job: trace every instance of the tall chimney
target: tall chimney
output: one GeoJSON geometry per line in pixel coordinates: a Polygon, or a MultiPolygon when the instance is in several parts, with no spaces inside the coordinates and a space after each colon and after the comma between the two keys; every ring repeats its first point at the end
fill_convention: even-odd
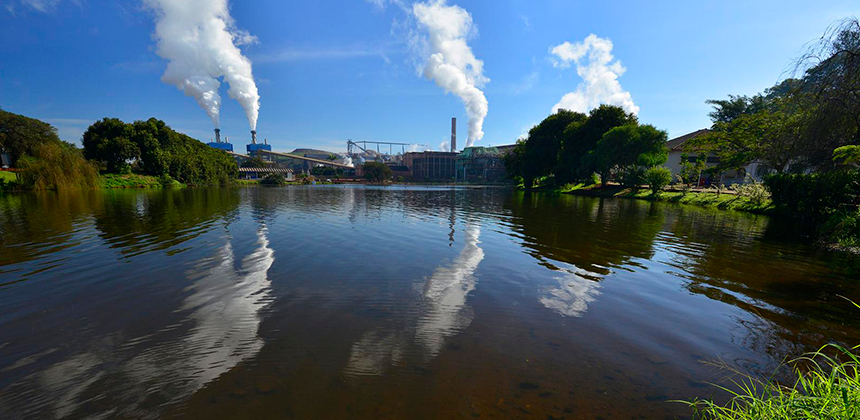
{"type": "Polygon", "coordinates": [[[220,129],[217,128],[213,131],[215,131],[215,141],[216,143],[220,143],[221,142],[220,133],[220,129]]]}
{"type": "Polygon", "coordinates": [[[264,139],[264,144],[266,144],[267,146],[268,142],[267,144],[267,139],[264,139]]]}
{"type": "Polygon", "coordinates": [[[252,139],[252,144],[257,144],[256,135],[257,134],[255,130],[253,130],[251,131],[252,139]]]}
{"type": "Polygon", "coordinates": [[[457,136],[456,132],[457,120],[455,116],[452,120],[451,144],[451,151],[454,152],[457,150],[457,136]]]}

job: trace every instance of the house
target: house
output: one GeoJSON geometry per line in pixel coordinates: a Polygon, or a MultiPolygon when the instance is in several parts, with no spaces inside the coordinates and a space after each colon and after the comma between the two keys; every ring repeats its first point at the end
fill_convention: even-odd
{"type": "MultiPolygon", "coordinates": [[[[766,168],[754,162],[741,169],[725,171],[718,173],[702,173],[698,184],[702,186],[718,184],[729,185],[747,182],[750,179],[761,181],[762,177],[767,173],[766,168]]],[[[691,140],[707,134],[712,131],[708,129],[702,129],[676,138],[668,141],[666,144],[669,154],[668,160],[665,166],[671,170],[674,176],[680,176],[683,167],[682,156],[688,154],[688,159],[693,163],[697,157],[695,153],[689,153],[685,151],[685,145],[691,140]]],[[[720,158],[712,152],[707,155],[705,164],[707,168],[711,168],[716,167],[720,162],[720,158]]]]}

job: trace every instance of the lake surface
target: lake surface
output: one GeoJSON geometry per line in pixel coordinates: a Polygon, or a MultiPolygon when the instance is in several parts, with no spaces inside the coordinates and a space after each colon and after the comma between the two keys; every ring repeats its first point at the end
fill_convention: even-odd
{"type": "Polygon", "coordinates": [[[769,374],[786,356],[795,356],[829,342],[860,344],[860,312],[839,296],[860,300],[857,259],[808,246],[793,227],[765,217],[631,200],[605,200],[494,189],[316,187],[87,192],[72,194],[0,195],[0,418],[472,418],[665,419],[690,417],[690,409],[671,400],[711,396],[713,383],[728,375],[705,362],[721,361],[744,372],[769,374]]]}

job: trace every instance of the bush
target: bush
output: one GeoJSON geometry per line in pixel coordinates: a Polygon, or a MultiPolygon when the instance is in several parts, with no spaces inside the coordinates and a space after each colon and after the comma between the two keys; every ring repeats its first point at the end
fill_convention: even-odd
{"type": "Polygon", "coordinates": [[[80,151],[73,145],[63,142],[49,142],[37,145],[33,149],[33,155],[23,155],[19,160],[18,165],[21,170],[21,183],[24,188],[43,190],[49,190],[87,188],[93,188],[97,185],[98,177],[97,168],[91,163],[85,160],[80,151]]]}
{"type": "Polygon", "coordinates": [[[755,204],[762,204],[771,198],[770,192],[763,182],[752,181],[742,184],[735,184],[730,187],[734,191],[740,196],[748,198],[752,202],[755,204]]]}
{"type": "Polygon", "coordinates": [[[274,173],[266,176],[259,182],[263,185],[282,186],[287,184],[287,180],[282,174],[274,173]]]}
{"type": "Polygon", "coordinates": [[[363,165],[364,178],[371,182],[383,182],[391,179],[393,174],[391,170],[388,166],[383,163],[377,162],[368,162],[363,165]]]}
{"type": "Polygon", "coordinates": [[[650,168],[644,172],[643,177],[644,181],[648,184],[653,194],[656,194],[663,190],[666,186],[670,184],[672,180],[672,172],[668,168],[660,166],[656,166],[650,168]]]}
{"type": "Polygon", "coordinates": [[[638,166],[632,166],[622,170],[619,175],[619,180],[622,185],[626,187],[640,187],[643,183],[647,183],[644,179],[645,170],[638,166]]]}
{"type": "Polygon", "coordinates": [[[765,184],[770,191],[774,203],[778,210],[786,214],[799,218],[821,223],[837,212],[851,212],[857,209],[860,192],[860,171],[854,170],[843,170],[829,172],[809,174],[776,174],[765,178],[765,184]]]}
{"type": "Polygon", "coordinates": [[[157,178],[159,184],[164,188],[170,188],[181,187],[182,184],[175,180],[169,175],[165,174],[157,178]]]}

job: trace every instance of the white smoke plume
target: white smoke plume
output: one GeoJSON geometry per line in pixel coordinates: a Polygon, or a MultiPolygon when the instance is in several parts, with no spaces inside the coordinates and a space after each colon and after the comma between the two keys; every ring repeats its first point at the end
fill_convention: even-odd
{"type": "Polygon", "coordinates": [[[157,41],[157,54],[169,62],[161,81],[175,86],[187,95],[192,96],[210,117],[215,127],[219,128],[221,99],[218,92],[221,78],[229,84],[228,94],[240,103],[244,110],[252,130],[256,130],[259,108],[259,93],[252,74],[252,64],[241,52],[237,46],[257,42],[256,38],[245,31],[238,30],[230,14],[227,0],[144,0],[146,5],[155,11],[157,22],[154,37],[157,41]]]}
{"type": "Polygon", "coordinates": [[[619,106],[629,113],[638,114],[639,108],[634,102],[630,93],[621,87],[618,78],[626,72],[626,68],[612,55],[613,44],[610,40],[591,34],[582,42],[573,44],[566,42],[551,48],[550,52],[553,56],[553,65],[558,68],[569,68],[571,63],[575,64],[577,73],[583,80],[576,91],[566,94],[559,103],[554,106],[552,112],[556,112],[560,109],[565,109],[577,112],[586,112],[603,104],[619,106]]]}
{"type": "Polygon", "coordinates": [[[426,36],[413,39],[413,45],[424,59],[423,74],[427,79],[435,81],[437,85],[445,90],[458,96],[464,103],[468,117],[469,133],[466,147],[470,147],[477,141],[483,138],[483,124],[488,112],[488,102],[484,94],[479,88],[490,80],[483,75],[483,62],[477,59],[466,41],[477,33],[471,15],[461,7],[448,5],[445,0],[433,0],[423,3],[415,3],[412,8],[412,13],[426,36]]]}

